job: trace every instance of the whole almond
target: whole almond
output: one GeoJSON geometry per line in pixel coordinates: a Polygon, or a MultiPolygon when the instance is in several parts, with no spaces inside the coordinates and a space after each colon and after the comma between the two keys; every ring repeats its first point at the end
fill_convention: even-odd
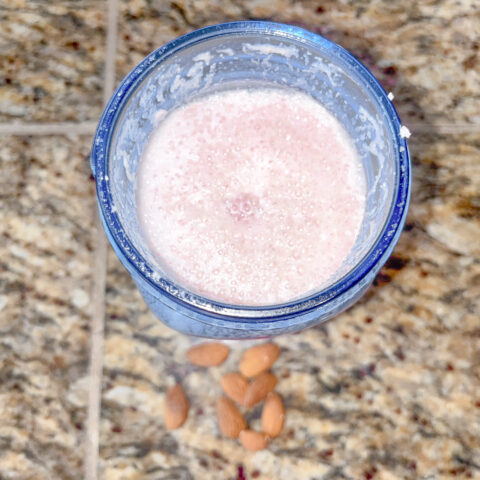
{"type": "Polygon", "coordinates": [[[166,395],[165,412],[164,416],[167,429],[171,430],[179,428],[184,423],[187,418],[189,409],[189,402],[181,385],[177,384],[169,388],[166,395]]]}
{"type": "Polygon", "coordinates": [[[231,372],[224,375],[221,380],[221,385],[226,395],[236,402],[240,404],[244,404],[245,393],[247,389],[248,385],[248,380],[244,376],[239,373],[235,372],[231,372]]]}
{"type": "Polygon", "coordinates": [[[281,397],[276,393],[273,392],[268,395],[263,407],[261,419],[262,431],[270,437],[274,438],[279,435],[283,428],[285,419],[285,409],[281,397]]]}
{"type": "Polygon", "coordinates": [[[204,343],[191,347],[187,352],[187,357],[190,362],[195,365],[207,367],[221,365],[227,358],[229,354],[229,347],[221,343],[215,342],[207,342],[209,343],[204,343]]]}
{"type": "Polygon", "coordinates": [[[244,405],[249,408],[253,406],[263,400],[275,387],[277,383],[277,377],[273,374],[269,372],[264,372],[250,382],[245,393],[244,400],[244,405]]]}
{"type": "Polygon", "coordinates": [[[278,357],[281,349],[274,343],[267,343],[259,345],[253,347],[244,352],[239,368],[241,373],[247,377],[254,377],[267,370],[271,367],[278,357]]]}
{"type": "Polygon", "coordinates": [[[251,451],[256,451],[264,449],[268,446],[268,437],[264,433],[251,430],[244,430],[240,432],[239,437],[240,441],[245,448],[251,451]]]}
{"type": "Polygon", "coordinates": [[[246,429],[247,426],[244,418],[230,398],[225,397],[221,397],[217,402],[216,406],[218,423],[221,431],[226,437],[237,438],[241,431],[246,429]]]}

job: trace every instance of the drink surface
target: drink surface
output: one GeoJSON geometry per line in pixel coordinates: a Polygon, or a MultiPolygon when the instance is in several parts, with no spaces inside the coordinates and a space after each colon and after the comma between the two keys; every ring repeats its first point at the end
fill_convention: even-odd
{"type": "Polygon", "coordinates": [[[365,179],[360,160],[351,140],[340,123],[319,103],[305,94],[277,89],[238,89],[213,94],[188,103],[169,113],[153,132],[143,153],[137,181],[137,210],[144,235],[153,253],[172,280],[193,292],[218,301],[240,305],[269,305],[281,303],[306,295],[325,286],[333,278],[353,247],[362,222],[366,199],[365,179]]]}

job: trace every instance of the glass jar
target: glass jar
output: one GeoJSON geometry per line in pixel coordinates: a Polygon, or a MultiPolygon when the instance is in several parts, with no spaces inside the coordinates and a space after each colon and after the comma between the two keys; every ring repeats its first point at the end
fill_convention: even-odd
{"type": "Polygon", "coordinates": [[[297,27],[262,21],[247,21],[210,26],[182,36],[153,52],[125,77],[106,106],[95,135],[91,158],[100,214],[108,239],[120,260],[132,276],[148,306],[161,321],[173,328],[187,334],[212,338],[257,338],[297,331],[320,323],[336,315],[354,303],[366,290],[390,255],[401,233],[409,204],[411,173],[408,149],[397,113],[386,93],[371,73],[349,52],[320,36],[297,27]],[[238,87],[278,87],[301,91],[316,99],[338,119],[352,138],[363,164],[367,185],[366,211],[356,244],[331,284],[314,294],[284,304],[252,307],[224,304],[195,294],[169,278],[150,251],[142,233],[136,211],[135,182],[141,155],[150,134],[163,115],[199,95],[238,87]]]}

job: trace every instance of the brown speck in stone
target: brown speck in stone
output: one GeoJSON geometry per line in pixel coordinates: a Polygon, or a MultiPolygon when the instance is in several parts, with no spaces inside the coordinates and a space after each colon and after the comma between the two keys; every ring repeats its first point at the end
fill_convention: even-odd
{"type": "Polygon", "coordinates": [[[421,277],[425,278],[426,277],[428,276],[428,272],[423,269],[421,269],[420,272],[421,277]]]}
{"type": "Polygon", "coordinates": [[[388,261],[387,261],[385,266],[387,269],[400,270],[404,267],[409,263],[409,259],[397,256],[391,256],[388,261]]]}
{"type": "Polygon", "coordinates": [[[368,470],[364,472],[364,478],[367,480],[373,479],[377,472],[377,469],[374,467],[373,467],[368,470]]]}
{"type": "Polygon", "coordinates": [[[55,355],[53,358],[53,362],[55,366],[57,369],[61,369],[65,368],[66,363],[64,357],[60,355],[55,355]]]}
{"type": "Polygon", "coordinates": [[[296,438],[295,437],[295,433],[293,429],[289,429],[286,434],[287,438],[292,439],[296,438]]]}
{"type": "Polygon", "coordinates": [[[462,218],[469,219],[475,219],[479,217],[480,213],[480,196],[471,196],[473,197],[462,198],[458,201],[456,206],[458,215],[462,218]]]}
{"type": "Polygon", "coordinates": [[[384,67],[383,73],[390,76],[396,75],[397,71],[395,66],[391,65],[393,66],[389,66],[385,68],[384,67]]]}
{"type": "Polygon", "coordinates": [[[196,414],[199,415],[199,416],[204,414],[204,412],[203,408],[199,407],[198,407],[196,411],[196,414]]]}
{"type": "Polygon", "coordinates": [[[410,470],[416,470],[417,466],[415,461],[410,461],[408,464],[407,468],[410,470]]]}
{"type": "Polygon", "coordinates": [[[391,276],[385,273],[381,272],[379,272],[374,280],[373,284],[376,286],[382,286],[387,284],[392,280],[391,276]]]}
{"type": "Polygon", "coordinates": [[[366,317],[364,321],[366,322],[364,323],[370,324],[368,323],[372,323],[373,319],[372,317],[366,317]]]}
{"type": "Polygon", "coordinates": [[[75,428],[78,430],[83,430],[83,425],[80,423],[75,423],[75,428]]]}
{"type": "Polygon", "coordinates": [[[79,46],[79,43],[76,41],[70,41],[72,42],[68,42],[67,45],[68,46],[72,47],[74,50],[78,50],[79,46]]]}
{"type": "Polygon", "coordinates": [[[134,406],[130,406],[129,408],[132,412],[136,412],[137,410],[138,409],[134,406]]]}
{"type": "Polygon", "coordinates": [[[408,231],[406,232],[413,230],[415,226],[413,223],[406,223],[404,227],[404,231],[408,231]]]}
{"type": "Polygon", "coordinates": [[[318,6],[316,9],[316,13],[321,14],[325,12],[325,10],[323,6],[318,6]]]}
{"type": "Polygon", "coordinates": [[[328,449],[326,450],[322,450],[319,454],[318,456],[321,458],[327,458],[332,456],[333,454],[333,449],[328,449]]]}
{"type": "Polygon", "coordinates": [[[403,350],[399,347],[394,353],[395,357],[401,361],[405,360],[405,356],[403,350]]]}
{"type": "Polygon", "coordinates": [[[375,364],[369,364],[353,371],[353,376],[358,379],[362,379],[368,376],[372,375],[375,370],[375,364]]]}
{"type": "Polygon", "coordinates": [[[354,340],[354,341],[356,344],[360,343],[360,338],[359,337],[355,337],[354,340]]]}
{"type": "Polygon", "coordinates": [[[92,52],[94,52],[96,49],[97,48],[93,45],[89,47],[89,51],[92,52]]]}
{"type": "Polygon", "coordinates": [[[449,371],[454,371],[454,367],[451,363],[447,363],[446,368],[449,371]]]}
{"type": "Polygon", "coordinates": [[[207,460],[203,458],[202,457],[199,461],[200,466],[204,467],[202,468],[207,468],[208,466],[209,465],[207,460]]]}
{"type": "Polygon", "coordinates": [[[400,334],[405,335],[405,333],[404,329],[402,325],[396,325],[391,329],[395,332],[400,334]]]}
{"type": "Polygon", "coordinates": [[[12,79],[7,77],[6,79],[5,77],[5,83],[9,85],[12,83],[12,79]]]}
{"type": "Polygon", "coordinates": [[[475,53],[471,55],[462,62],[464,69],[469,70],[474,68],[477,62],[477,54],[475,53]]]}
{"type": "Polygon", "coordinates": [[[476,407],[479,408],[480,408],[480,401],[477,401],[475,404],[476,407]]]}
{"type": "Polygon", "coordinates": [[[112,432],[116,433],[120,433],[122,432],[122,428],[118,425],[114,425],[116,426],[113,426],[111,430],[112,430],[112,432]]]}
{"type": "Polygon", "coordinates": [[[67,80],[65,82],[65,86],[67,87],[71,87],[73,85],[71,81],[67,80]]]}
{"type": "Polygon", "coordinates": [[[291,375],[290,371],[289,370],[285,370],[281,375],[282,376],[280,377],[285,379],[290,377],[291,375]]]}
{"type": "Polygon", "coordinates": [[[216,450],[215,449],[211,451],[211,454],[213,458],[218,459],[222,459],[223,461],[223,458],[221,454],[216,450]]]}
{"type": "Polygon", "coordinates": [[[449,470],[448,473],[452,475],[457,476],[457,475],[465,473],[466,469],[467,468],[463,466],[463,467],[454,468],[449,470]]]}
{"type": "Polygon", "coordinates": [[[412,417],[412,419],[414,422],[418,422],[419,420],[419,419],[418,415],[414,414],[412,417]]]}
{"type": "Polygon", "coordinates": [[[347,333],[343,333],[342,336],[347,339],[351,338],[349,337],[351,336],[347,333]]]}
{"type": "Polygon", "coordinates": [[[124,40],[129,41],[131,37],[130,36],[129,34],[124,34],[124,40]]]}
{"type": "Polygon", "coordinates": [[[395,410],[395,414],[396,413],[400,415],[402,412],[403,411],[399,408],[398,408],[395,410]]]}
{"type": "Polygon", "coordinates": [[[258,470],[254,470],[251,475],[252,478],[258,478],[260,476],[261,472],[258,470]]]}

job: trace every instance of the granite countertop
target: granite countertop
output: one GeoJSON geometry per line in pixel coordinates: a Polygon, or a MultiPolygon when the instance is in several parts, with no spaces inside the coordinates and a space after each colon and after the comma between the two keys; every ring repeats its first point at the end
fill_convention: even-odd
{"type": "MultiPolygon", "coordinates": [[[[184,354],[192,340],[163,326],[150,314],[129,276],[110,249],[106,259],[105,322],[97,478],[102,480],[279,479],[435,479],[480,478],[480,10],[477,0],[397,1],[222,0],[118,1],[118,35],[115,62],[117,82],[153,48],[196,27],[228,20],[260,18],[292,23],[316,31],[348,48],[372,70],[388,91],[392,91],[403,122],[414,132],[409,142],[414,168],[412,201],[407,224],[395,252],[366,295],[351,309],[323,326],[275,339],[283,351],[274,368],[287,409],[286,429],[265,452],[249,453],[220,435],[214,416],[215,399],[220,395],[219,377],[236,366],[240,354],[249,343],[230,342],[232,354],[224,366],[206,371],[187,365],[184,354]],[[173,382],[181,380],[193,406],[183,428],[167,433],[163,421],[164,393],[173,382]]],[[[88,368],[97,242],[94,187],[87,163],[94,125],[102,110],[107,28],[107,3],[90,0],[53,2],[14,0],[0,7],[0,174],[0,479],[77,479],[83,477],[90,377],[88,368]]],[[[247,414],[253,428],[259,424],[258,408],[247,414]]]]}

